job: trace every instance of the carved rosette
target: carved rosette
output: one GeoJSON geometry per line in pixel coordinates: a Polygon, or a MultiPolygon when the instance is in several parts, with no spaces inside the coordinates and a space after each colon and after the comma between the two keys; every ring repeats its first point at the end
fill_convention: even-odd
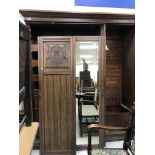
{"type": "Polygon", "coordinates": [[[47,45],[48,47],[46,58],[46,66],[47,68],[54,67],[68,67],[68,63],[67,52],[67,45],[47,45]]]}

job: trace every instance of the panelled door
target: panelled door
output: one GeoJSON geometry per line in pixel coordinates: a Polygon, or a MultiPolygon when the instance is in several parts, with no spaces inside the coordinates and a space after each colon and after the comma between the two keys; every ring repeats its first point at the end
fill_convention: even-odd
{"type": "Polygon", "coordinates": [[[74,62],[72,37],[50,37],[45,36],[45,37],[38,37],[39,45],[39,64],[40,98],[40,118],[41,152],[42,155],[51,154],[74,154],[75,146],[75,133],[74,135],[75,127],[74,123],[75,116],[74,118],[75,110],[75,103],[74,74],[74,66],[73,62],[74,62]]]}

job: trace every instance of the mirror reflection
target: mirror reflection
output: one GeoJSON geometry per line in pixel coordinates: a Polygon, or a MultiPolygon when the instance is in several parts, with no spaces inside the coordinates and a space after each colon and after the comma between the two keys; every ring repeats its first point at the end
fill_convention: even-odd
{"type": "MultiPolygon", "coordinates": [[[[99,111],[98,82],[98,65],[99,49],[99,45],[98,41],[77,41],[76,44],[76,144],[79,145],[87,144],[88,142],[87,126],[90,124],[99,123],[99,111]]],[[[99,144],[99,140],[98,133],[99,132],[95,131],[92,140],[94,144],[99,144]]]]}

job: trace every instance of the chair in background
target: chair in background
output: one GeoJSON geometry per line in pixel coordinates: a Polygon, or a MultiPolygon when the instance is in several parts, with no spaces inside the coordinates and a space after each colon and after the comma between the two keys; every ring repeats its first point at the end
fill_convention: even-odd
{"type": "MultiPolygon", "coordinates": [[[[103,125],[112,126],[124,127],[128,126],[128,125],[131,115],[129,111],[126,106],[122,103],[122,96],[121,98],[122,91],[121,87],[115,85],[111,86],[113,85],[109,86],[106,86],[105,99],[106,108],[105,113],[105,124],[103,125]]],[[[108,141],[119,140],[123,140],[125,133],[125,131],[118,131],[112,130],[109,130],[105,131],[105,139],[108,141]]]]}
{"type": "Polygon", "coordinates": [[[133,106],[132,109],[129,109],[131,113],[131,118],[128,127],[121,127],[107,126],[96,124],[92,124],[88,126],[88,155],[128,155],[130,154],[135,155],[135,109],[133,106]],[[122,149],[110,148],[96,149],[92,149],[91,140],[91,138],[93,130],[97,130],[95,129],[102,130],[113,130],[122,131],[126,131],[126,132],[124,140],[123,148],[122,149]]]}
{"type": "MultiPolygon", "coordinates": [[[[87,130],[86,126],[93,123],[98,123],[99,113],[99,109],[98,94],[97,89],[95,89],[93,100],[90,99],[90,98],[86,100],[85,96],[86,94],[86,96],[90,94],[88,93],[85,93],[84,97],[80,100],[79,105],[79,122],[80,132],[80,136],[82,137],[85,127],[87,130]]],[[[93,93],[89,93],[91,94],[93,93]]]]}

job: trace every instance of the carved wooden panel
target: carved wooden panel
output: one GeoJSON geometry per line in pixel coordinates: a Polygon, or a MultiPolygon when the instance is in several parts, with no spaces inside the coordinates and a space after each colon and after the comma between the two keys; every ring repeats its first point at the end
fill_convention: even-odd
{"type": "Polygon", "coordinates": [[[48,49],[46,57],[46,67],[67,67],[68,59],[66,56],[67,54],[67,46],[65,45],[54,45],[52,46],[48,45],[48,49]]]}
{"type": "Polygon", "coordinates": [[[69,48],[69,42],[58,42],[56,43],[45,43],[44,47],[45,53],[44,53],[45,55],[44,62],[45,60],[44,64],[45,68],[69,68],[69,51],[70,53],[69,48]]]}

